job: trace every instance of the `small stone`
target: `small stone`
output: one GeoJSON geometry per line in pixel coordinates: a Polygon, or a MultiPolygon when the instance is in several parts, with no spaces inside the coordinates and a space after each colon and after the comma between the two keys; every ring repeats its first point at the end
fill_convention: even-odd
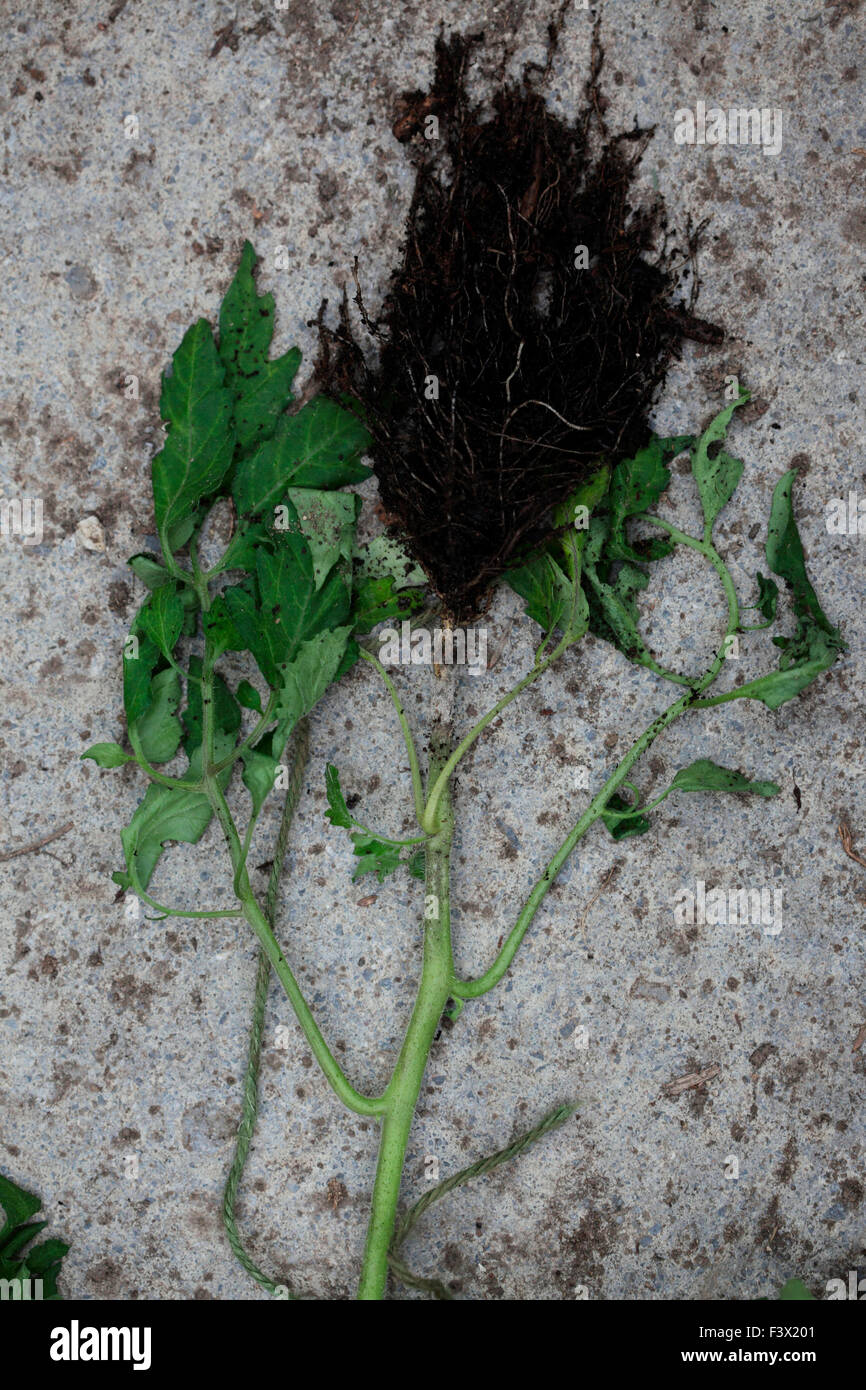
{"type": "Polygon", "coordinates": [[[105,551],[105,534],[99,519],[94,515],[83,518],[76,527],[76,534],[85,550],[96,552],[105,551]]]}

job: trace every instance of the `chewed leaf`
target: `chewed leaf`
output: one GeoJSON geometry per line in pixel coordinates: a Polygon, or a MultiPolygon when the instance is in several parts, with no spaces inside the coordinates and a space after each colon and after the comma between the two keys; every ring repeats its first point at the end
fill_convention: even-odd
{"type": "Polygon", "coordinates": [[[313,576],[316,588],[320,588],[336,563],[343,562],[347,577],[352,559],[356,523],[362,500],[355,494],[329,490],[292,488],[287,492],[295,511],[301,531],[309,543],[313,566],[313,576]]]}
{"type": "Polygon", "coordinates": [[[174,355],[171,373],[164,376],[160,405],[161,414],[168,426],[168,434],[163,448],[152,461],[152,473],[155,515],[159,534],[165,538],[173,527],[188,520],[199,502],[218,488],[231,464],[235,440],[232,418],[232,394],[224,385],[224,370],[219,358],[209,323],[201,318],[188,330],[174,355]]]}
{"type": "Polygon", "coordinates": [[[426,586],[428,581],[424,572],[415,562],[400,541],[382,533],[362,545],[355,547],[354,553],[356,582],[368,579],[375,580],[390,576],[394,578],[396,590],[413,587],[426,586]]]}
{"type": "MultiPolygon", "coordinates": [[[[200,656],[194,655],[190,658],[187,697],[187,705],[181,717],[185,729],[183,744],[188,757],[192,757],[194,750],[202,744],[203,716],[201,686],[202,662],[200,656]]],[[[217,734],[234,735],[241,726],[241,712],[223,677],[216,672],[213,687],[213,724],[217,734]]]]}
{"type": "Polygon", "coordinates": [[[721,448],[710,458],[709,449],[724,440],[733,412],[750,398],[750,392],[743,390],[737,400],[732,402],[716,415],[701,437],[693,453],[692,470],[698,487],[703,509],[706,527],[711,530],[717,516],[730,499],[740,480],[744,466],[742,460],[734,457],[721,448]]]}
{"type": "Polygon", "coordinates": [[[330,823],[340,828],[351,829],[355,823],[349,812],[341,787],[338,770],[334,764],[328,764],[326,768],[326,792],[328,803],[328,810],[324,813],[330,823]]]}
{"type": "MultiPolygon", "coordinates": [[[[798,631],[791,637],[776,637],[773,642],[783,650],[778,669],[721,695],[699,701],[701,708],[745,698],[757,699],[773,711],[802,691],[819,675],[831,667],[846,646],[838,629],[832,625],[821,608],[806,571],[804,553],[792,507],[792,487],[796,470],[791,470],[781,478],[774,492],[766,549],[768,563],[773,572],[786,580],[791,590],[798,631]]],[[[775,598],[770,588],[772,581],[766,581],[765,606],[769,610],[775,598]]]]}
{"type": "MultiPolygon", "coordinates": [[[[213,814],[210,800],[201,792],[152,784],[133,815],[129,825],[120,832],[127,865],[134,864],[136,876],[142,888],[146,889],[167,840],[196,843],[207,829],[213,814]]],[[[112,876],[114,881],[126,889],[133,887],[131,874],[117,871],[112,876]]]]}
{"type": "Polygon", "coordinates": [[[126,753],[117,743],[112,742],[96,743],[79,756],[82,760],[93,759],[99,767],[107,769],[117,768],[127,762],[134,760],[131,755],[126,753]]]}
{"type": "Polygon", "coordinates": [[[393,617],[408,617],[423,605],[423,595],[420,589],[398,590],[391,574],[378,578],[364,577],[360,579],[356,577],[353,585],[352,618],[354,632],[359,635],[366,634],[379,624],[393,617]]]}
{"type": "Polygon", "coordinates": [[[233,494],[239,515],[265,515],[282,502],[289,487],[332,489],[363,480],[371,471],[358,461],[370,443],[367,429],[353,412],[326,397],[315,397],[296,414],[280,419],[274,436],[239,463],[233,485],[233,494]]]}
{"type": "Polygon", "coordinates": [[[758,589],[758,600],[755,607],[769,624],[775,619],[779,592],[778,587],[773,580],[765,577],[762,573],[758,572],[756,578],[758,589]]]}
{"type": "Polygon", "coordinates": [[[707,759],[700,759],[681,770],[675,775],[670,788],[688,792],[699,791],[719,791],[754,794],[764,797],[772,797],[779,794],[779,786],[773,781],[751,781],[742,774],[722,767],[707,759]]]}
{"type": "Polygon", "coordinates": [[[301,360],[300,350],[295,347],[274,360],[268,357],[274,329],[274,300],[272,294],[258,295],[253,272],[258,258],[248,240],[244,245],[238,269],[221,306],[219,318],[220,339],[219,354],[224,367],[226,384],[232,392],[234,422],[240,447],[247,450],[272,436],[279,417],[293,399],[291,388],[301,360]]]}
{"type": "Polygon", "coordinates": [[[669,484],[671,475],[667,463],[694,442],[693,436],[661,437],[653,435],[645,446],[632,458],[620,461],[612,471],[609,488],[610,532],[608,544],[609,558],[637,561],[648,558],[660,558],[672,549],[668,542],[655,540],[645,545],[643,555],[627,541],[626,523],[629,518],[644,514],[659,501],[669,484]]]}

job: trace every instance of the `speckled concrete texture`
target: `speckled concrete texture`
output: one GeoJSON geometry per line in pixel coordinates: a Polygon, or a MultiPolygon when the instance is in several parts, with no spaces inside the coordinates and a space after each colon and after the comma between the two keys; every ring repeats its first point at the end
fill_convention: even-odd
{"type": "MultiPolygon", "coordinates": [[[[612,123],[657,125],[640,178],[665,194],[674,227],[706,219],[701,312],[729,330],[723,349],[689,346],[657,408],[661,430],[694,429],[720,407],[726,374],[737,373],[755,394],[730,431],[747,473],[718,530],[746,602],[761,565],[772,484],[789,465],[799,468],[796,503],[815,588],[851,646],[840,665],[776,714],[746,701],[688,717],[658,741],[637,776],[649,796],[690,760],[705,755],[782,784],[776,802],[672,796],[647,836],[616,845],[596,826],[552,890],[507,981],[441,1033],[431,1060],[407,1157],[406,1192],[422,1192],[432,1157],[443,1175],[507,1141],[563,1099],[580,1100],[580,1116],[514,1165],[452,1197],[418,1227],[410,1257],[419,1271],[445,1273],[467,1299],[726,1299],[770,1294],[794,1273],[816,1290],[866,1261],[862,1048],[866,869],[844,854],[836,827],[845,816],[866,858],[863,732],[866,535],[828,532],[825,513],[832,498],[865,497],[863,380],[866,225],[865,8],[859,0],[629,0],[604,7],[605,83],[612,123]],[[695,105],[781,108],[783,149],[676,144],[675,112],[695,105]],[[697,884],[783,890],[782,929],[677,922],[677,894],[697,884]],[[705,1090],[663,1095],[665,1081],[716,1065],[705,1090]]],[[[152,530],[148,461],[159,439],[158,375],[191,319],[215,314],[245,236],[252,238],[277,301],[277,346],[313,346],[308,322],[324,294],[335,300],[358,254],[366,297],[375,307],[399,244],[411,173],[388,120],[396,94],[428,80],[437,23],[487,31],[493,53],[511,39],[514,69],[542,53],[546,5],[363,2],[216,4],[183,0],[3,3],[0,402],[2,497],[43,500],[43,539],[2,535],[2,851],[23,847],[72,822],[62,838],[0,864],[0,1169],[41,1193],[52,1230],[72,1242],[61,1285],[69,1297],[263,1299],[230,1256],[218,1210],[237,1117],[256,953],[237,922],[154,922],[115,895],[120,830],[143,792],[138,776],[77,761],[89,742],[123,737],[119,653],[140,593],[124,562],[152,530]]],[[[411,788],[396,723],[371,670],[356,670],[315,712],[307,782],[293,833],[278,932],[326,1032],[358,1086],[383,1086],[411,1007],[419,960],[421,888],[400,878],[351,885],[348,840],[324,821],[324,762],[333,760],[372,824],[407,825],[411,788]]],[[[545,862],[616,758],[670,698],[665,684],[590,638],[495,723],[458,778],[454,900],[460,969],[483,969],[545,862]]],[[[320,1299],[352,1296],[376,1157],[374,1126],[342,1112],[319,1076],[283,996],[273,987],[266,1034],[261,1119],[239,1214],[254,1255],[320,1299]]],[[[642,598],[647,637],[665,661],[699,671],[724,625],[717,587],[688,561],[673,559],[642,598]]],[[[498,595],[487,621],[498,664],[457,693],[462,728],[531,664],[534,632],[513,596],[498,595]]],[[[225,859],[213,829],[199,847],[173,849],[158,872],[162,899],[215,905],[231,892],[225,859]]],[[[592,14],[573,5],[551,75],[551,102],[573,113],[586,75],[592,14]]],[[[396,673],[411,719],[423,733],[428,675],[396,673]]],[[[764,633],[743,638],[738,670],[756,673],[777,661],[764,633]]],[[[667,513],[681,524],[697,522],[691,478],[676,473],[667,513]]],[[[251,863],[266,862],[277,826],[275,809],[262,823],[251,863]]]]}

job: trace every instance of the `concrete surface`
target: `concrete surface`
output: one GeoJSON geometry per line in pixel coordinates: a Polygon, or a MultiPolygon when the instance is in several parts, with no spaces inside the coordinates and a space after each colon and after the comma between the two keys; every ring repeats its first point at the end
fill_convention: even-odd
{"type": "MultiPolygon", "coordinates": [[[[796,499],[814,584],[852,648],[832,674],[776,715],[747,702],[693,716],[663,738],[638,773],[649,792],[690,759],[707,755],[783,784],[776,803],[671,797],[649,836],[617,846],[597,827],[566,868],[504,986],[467,1010],[436,1046],[409,1149],[407,1191],[423,1191],[427,1155],[446,1173],[509,1139],[562,1099],[580,1099],[581,1116],[511,1168],[454,1196],[420,1227],[409,1253],[419,1270],[446,1272],[468,1298],[723,1299],[769,1294],[795,1273],[816,1289],[864,1262],[864,1049],[851,1051],[863,1020],[865,870],[843,854],[836,827],[844,814],[866,852],[863,746],[864,536],[827,533],[827,502],[865,489],[863,344],[866,154],[862,1],[634,0],[605,7],[611,119],[658,123],[642,176],[665,193],[675,225],[708,217],[702,310],[730,330],[723,350],[689,347],[657,411],[661,429],[694,428],[718,408],[726,372],[738,372],[758,401],[731,431],[747,475],[720,529],[748,602],[775,478],[794,461],[802,474],[796,499]],[[674,112],[697,102],[782,108],[783,151],[674,144],[674,112]],[[701,880],[711,886],[783,888],[784,929],[676,924],[677,893],[701,880]],[[717,1063],[706,1092],[663,1097],[663,1082],[717,1063]],[[613,862],[619,873],[588,908],[613,862]]],[[[278,346],[312,344],[306,321],[345,279],[356,252],[374,305],[398,244],[411,176],[387,119],[395,93],[427,80],[437,21],[518,36],[515,63],[540,54],[546,6],[441,3],[219,4],[161,0],[15,6],[3,0],[2,372],[3,496],[44,499],[43,543],[2,537],[2,849],[17,849],[73,821],[55,843],[2,863],[0,1168],[41,1193],[54,1231],[72,1241],[61,1284],[69,1297],[264,1298],[234,1263],[220,1228],[219,1201],[238,1109],[255,950],[237,923],[154,923],[114,900],[120,831],[144,789],[137,776],[77,762],[87,743],[121,737],[120,646],[140,594],[124,563],[152,528],[147,460],[159,438],[158,375],[192,317],[215,314],[244,237],[253,238],[278,304],[278,346]],[[289,270],[274,269],[277,247],[288,247],[289,270]],[[129,373],[140,381],[139,399],[123,394],[129,373]]],[[[399,827],[409,808],[409,780],[390,707],[366,670],[328,697],[314,719],[312,759],[292,845],[279,932],[328,1034],[359,1086],[382,1086],[408,1015],[418,966],[420,885],[351,883],[347,837],[324,822],[324,761],[333,759],[372,823],[399,827]]],[[[464,971],[481,969],[591,789],[670,696],[661,682],[590,639],[486,737],[460,778],[454,895],[458,959],[464,971]]],[[[262,1115],[240,1214],[255,1255],[317,1297],[351,1296],[374,1167],[374,1131],[332,1101],[276,987],[267,1026],[262,1115]]],[[[714,585],[679,560],[645,597],[646,631],[666,658],[697,671],[721,628],[714,585]]],[[[489,616],[492,648],[518,615],[496,668],[459,691],[461,720],[491,703],[531,661],[532,627],[504,595],[489,616]]],[[[212,832],[199,848],[167,854],[158,882],[163,898],[218,903],[229,890],[222,848],[212,832]]],[[[550,99],[573,111],[586,69],[591,18],[577,8],[566,23],[550,99]]],[[[409,711],[421,722],[428,677],[398,674],[409,711]]],[[[689,478],[676,477],[671,516],[696,519],[689,478]]],[[[765,636],[745,639],[741,659],[756,672],[769,661],[765,636]]],[[[269,816],[251,862],[267,860],[276,820],[269,816]]]]}

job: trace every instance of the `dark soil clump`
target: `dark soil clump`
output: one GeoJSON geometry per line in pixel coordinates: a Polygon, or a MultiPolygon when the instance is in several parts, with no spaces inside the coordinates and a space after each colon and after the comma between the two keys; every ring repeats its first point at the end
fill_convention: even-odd
{"type": "Polygon", "coordinates": [[[318,372],[325,389],[351,392],[363,403],[373,435],[372,452],[384,510],[403,534],[450,616],[459,621],[476,615],[490,586],[528,547],[543,538],[552,508],[601,460],[628,456],[647,440],[647,416],[670,363],[685,337],[720,342],[721,331],[691,315],[696,279],[688,306],[676,294],[696,246],[693,233],[679,251],[669,244],[662,203],[637,209],[630,201],[638,165],[652,130],[609,133],[599,83],[603,55],[596,35],[584,109],[572,125],[549,111],[542,92],[556,43],[556,27],[551,25],[548,64],[528,66],[519,82],[501,82],[486,109],[471,103],[466,90],[467,64],[483,36],[438,36],[432,88],[403,95],[393,133],[408,146],[417,171],[400,264],[394,272],[379,321],[369,322],[358,290],[358,308],[378,347],[378,361],[362,349],[352,327],[345,297],[338,330],[325,329],[321,313],[318,372]]]}

